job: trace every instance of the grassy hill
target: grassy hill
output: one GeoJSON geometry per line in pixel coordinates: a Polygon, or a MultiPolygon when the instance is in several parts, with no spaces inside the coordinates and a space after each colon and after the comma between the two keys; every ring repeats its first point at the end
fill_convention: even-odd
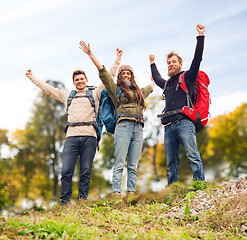
{"type": "Polygon", "coordinates": [[[0,239],[115,239],[223,239],[247,239],[247,177],[239,179],[215,184],[207,182],[194,182],[191,186],[175,185],[167,187],[160,192],[140,194],[121,197],[116,197],[110,194],[103,198],[92,201],[86,200],[77,202],[64,206],[56,205],[50,210],[46,210],[41,206],[35,206],[31,209],[26,210],[13,216],[5,217],[0,217],[0,239]]]}

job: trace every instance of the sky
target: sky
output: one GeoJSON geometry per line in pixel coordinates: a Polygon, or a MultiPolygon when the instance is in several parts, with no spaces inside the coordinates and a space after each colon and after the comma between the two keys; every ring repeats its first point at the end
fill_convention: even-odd
{"type": "MultiPolygon", "coordinates": [[[[115,48],[121,48],[124,52],[122,58],[122,63],[132,65],[138,85],[142,88],[150,82],[150,74],[149,53],[155,54],[158,68],[163,77],[167,78],[167,66],[165,60],[167,54],[174,50],[183,57],[183,70],[189,69],[194,53],[197,33],[196,26],[199,22],[206,27],[205,36],[205,44],[201,69],[207,73],[211,82],[209,87],[212,103],[210,107],[211,117],[231,112],[243,102],[247,103],[247,77],[246,73],[247,59],[247,0],[209,0],[205,1],[191,0],[149,0],[92,0],[88,1],[82,0],[25,0],[19,1],[15,0],[5,1],[1,0],[0,21],[1,42],[0,47],[0,103],[1,109],[0,128],[7,129],[12,132],[18,129],[24,129],[26,123],[31,115],[33,104],[39,90],[25,75],[26,69],[31,69],[34,75],[44,80],[54,80],[63,82],[68,90],[73,89],[72,79],[71,75],[74,70],[81,69],[86,72],[90,85],[99,85],[100,81],[97,70],[86,54],[78,48],[80,39],[90,44],[92,52],[108,70],[116,57],[115,48]]],[[[154,94],[162,94],[162,90],[155,86],[154,94]]]]}

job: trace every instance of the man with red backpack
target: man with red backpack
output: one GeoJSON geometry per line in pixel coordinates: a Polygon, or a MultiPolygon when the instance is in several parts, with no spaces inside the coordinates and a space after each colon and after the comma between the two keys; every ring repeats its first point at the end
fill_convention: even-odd
{"type": "MultiPolygon", "coordinates": [[[[151,67],[152,77],[157,85],[164,90],[163,95],[166,101],[166,105],[161,116],[161,121],[164,126],[164,142],[167,165],[167,173],[168,185],[178,181],[179,152],[181,143],[183,145],[186,155],[189,159],[189,163],[193,172],[193,180],[205,180],[203,167],[196,141],[196,131],[195,122],[190,115],[194,114],[194,105],[197,100],[197,95],[196,91],[198,75],[204,47],[204,37],[205,27],[199,23],[196,27],[198,32],[196,50],[189,70],[185,72],[181,72],[182,64],[182,59],[177,53],[173,52],[167,55],[168,75],[170,77],[167,81],[161,77],[154,62],[155,56],[151,54],[149,56],[151,67]],[[181,87],[183,83],[186,87],[181,87]],[[187,111],[184,110],[185,107],[187,111]]],[[[200,119],[200,112],[197,114],[200,119]]]]}

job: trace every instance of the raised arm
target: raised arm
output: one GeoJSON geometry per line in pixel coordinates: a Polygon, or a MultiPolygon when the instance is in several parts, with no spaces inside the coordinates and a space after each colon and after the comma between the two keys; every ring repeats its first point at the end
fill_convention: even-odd
{"type": "Polygon", "coordinates": [[[124,51],[118,48],[116,50],[116,55],[117,55],[115,60],[113,64],[109,70],[109,73],[112,79],[114,80],[115,76],[116,78],[116,73],[119,66],[121,62],[121,59],[123,52],[124,51]]]}
{"type": "Polygon", "coordinates": [[[155,62],[154,64],[155,58],[155,56],[151,54],[149,56],[151,70],[152,76],[152,78],[157,85],[161,88],[163,89],[165,84],[166,80],[162,78],[157,68],[155,62]]]}
{"type": "Polygon", "coordinates": [[[153,75],[150,76],[151,82],[149,84],[153,89],[155,85],[155,84],[154,80],[152,76],[153,75]]]}
{"type": "Polygon", "coordinates": [[[97,58],[95,57],[91,51],[89,43],[88,42],[88,46],[84,41],[80,41],[80,43],[78,44],[80,44],[79,48],[83,50],[90,58],[97,68],[98,70],[102,70],[103,69],[103,65],[101,65],[101,64],[97,58]]]}
{"type": "Polygon", "coordinates": [[[69,94],[70,93],[64,90],[61,90],[50,85],[42,80],[38,79],[35,75],[34,77],[32,70],[28,69],[30,70],[27,70],[25,75],[37,86],[43,91],[51,97],[65,104],[66,104],[67,98],[69,94]]]}
{"type": "Polygon", "coordinates": [[[189,75],[188,79],[190,79],[190,81],[196,82],[197,77],[200,66],[200,64],[202,60],[203,51],[204,47],[204,41],[205,35],[204,37],[205,28],[203,25],[199,24],[196,27],[197,32],[198,30],[197,42],[194,57],[193,59],[188,73],[189,75]]]}

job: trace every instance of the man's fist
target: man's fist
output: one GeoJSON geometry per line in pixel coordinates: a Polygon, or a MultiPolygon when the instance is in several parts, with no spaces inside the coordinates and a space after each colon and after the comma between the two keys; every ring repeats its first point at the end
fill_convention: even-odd
{"type": "Polygon", "coordinates": [[[150,64],[153,64],[155,60],[155,56],[151,54],[149,56],[150,64]]]}
{"type": "Polygon", "coordinates": [[[122,50],[118,48],[117,47],[116,52],[117,56],[120,57],[122,56],[123,52],[123,50],[122,50]]]}
{"type": "Polygon", "coordinates": [[[26,76],[29,78],[33,77],[32,76],[32,71],[31,70],[27,70],[26,72],[26,76]]]}
{"type": "Polygon", "coordinates": [[[199,34],[199,36],[203,36],[205,31],[205,26],[201,25],[203,24],[198,24],[196,27],[197,30],[199,34]]]}

